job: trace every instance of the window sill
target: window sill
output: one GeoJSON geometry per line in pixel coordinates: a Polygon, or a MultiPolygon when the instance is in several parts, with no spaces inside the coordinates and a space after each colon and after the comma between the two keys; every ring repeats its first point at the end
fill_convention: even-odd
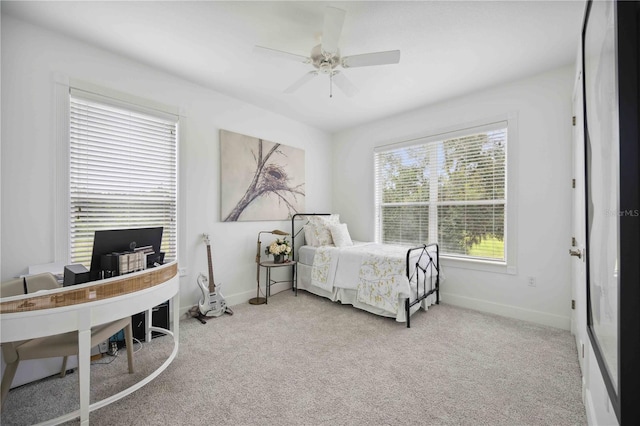
{"type": "Polygon", "coordinates": [[[514,275],[518,274],[515,265],[509,265],[505,262],[485,260],[464,258],[442,255],[440,256],[443,266],[478,271],[514,275]]]}

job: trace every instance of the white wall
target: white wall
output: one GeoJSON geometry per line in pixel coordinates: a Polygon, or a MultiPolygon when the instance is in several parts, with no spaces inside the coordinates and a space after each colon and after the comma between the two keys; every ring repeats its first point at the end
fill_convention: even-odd
{"type": "MultiPolygon", "coordinates": [[[[331,187],[326,178],[330,173],[331,140],[328,134],[292,120],[185,81],[134,61],[36,27],[10,17],[2,16],[2,155],[1,280],[26,273],[28,265],[54,262],[55,258],[55,229],[62,219],[56,217],[56,166],[54,79],[57,74],[182,109],[186,116],[181,125],[179,176],[181,180],[183,215],[179,218],[183,251],[179,255],[179,266],[187,269],[188,275],[181,278],[181,302],[183,311],[196,303],[201,294],[195,283],[198,272],[207,273],[206,249],[201,236],[205,231],[211,235],[214,276],[229,304],[244,302],[255,295],[255,255],[257,232],[277,228],[289,229],[290,221],[220,223],[219,129],[226,129],[305,149],[306,157],[306,207],[312,211],[331,211],[331,187]]],[[[270,236],[263,236],[263,241],[268,242],[270,236]]]]}
{"type": "Polygon", "coordinates": [[[566,67],[434,105],[334,134],[333,147],[333,208],[349,226],[353,239],[374,240],[373,148],[377,146],[405,139],[436,134],[441,131],[517,112],[518,123],[517,147],[517,158],[507,166],[515,168],[517,200],[507,206],[517,210],[517,244],[516,273],[512,274],[463,269],[443,260],[445,280],[440,289],[445,302],[567,329],[570,329],[570,302],[571,298],[570,261],[567,251],[571,240],[571,134],[573,67],[566,67]],[[527,277],[535,277],[537,287],[527,286],[527,277]]]}

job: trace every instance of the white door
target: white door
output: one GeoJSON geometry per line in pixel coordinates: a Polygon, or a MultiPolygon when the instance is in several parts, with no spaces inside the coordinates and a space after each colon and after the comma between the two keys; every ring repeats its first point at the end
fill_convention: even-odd
{"type": "Polygon", "coordinates": [[[584,361],[588,336],[586,332],[586,314],[587,310],[586,301],[586,274],[585,251],[586,239],[585,204],[585,166],[583,105],[582,76],[579,72],[574,90],[573,103],[574,124],[573,129],[573,204],[573,229],[571,245],[568,255],[572,257],[572,296],[575,306],[572,311],[571,328],[576,340],[579,362],[584,377],[585,371],[584,361]]]}

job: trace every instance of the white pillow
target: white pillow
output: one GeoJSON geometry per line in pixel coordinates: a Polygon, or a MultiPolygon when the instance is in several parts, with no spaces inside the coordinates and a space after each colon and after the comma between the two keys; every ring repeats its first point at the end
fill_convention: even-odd
{"type": "Polygon", "coordinates": [[[306,228],[305,231],[305,239],[308,241],[313,241],[312,245],[316,247],[333,244],[333,241],[329,227],[330,225],[339,224],[339,214],[330,214],[332,215],[320,216],[307,216],[309,223],[305,228],[309,225],[312,235],[311,239],[307,239],[306,234],[306,228]]]}
{"type": "Polygon", "coordinates": [[[330,230],[325,226],[319,226],[308,224],[303,227],[305,234],[305,244],[315,247],[334,244],[333,243],[330,230]]]}
{"type": "Polygon", "coordinates": [[[315,235],[314,229],[314,225],[312,225],[308,224],[303,227],[304,231],[305,240],[305,244],[311,246],[315,247],[319,246],[319,244],[315,235]]]}
{"type": "Polygon", "coordinates": [[[329,245],[333,244],[331,233],[327,226],[312,226],[314,237],[318,245],[316,246],[322,246],[329,245]]]}
{"type": "Polygon", "coordinates": [[[352,246],[353,242],[349,234],[346,222],[341,224],[333,225],[329,226],[329,227],[333,241],[336,247],[341,247],[352,246]]]}
{"type": "Polygon", "coordinates": [[[314,216],[307,216],[309,223],[316,226],[328,226],[330,225],[339,224],[339,214],[329,214],[331,215],[319,216],[320,215],[314,216]]]}

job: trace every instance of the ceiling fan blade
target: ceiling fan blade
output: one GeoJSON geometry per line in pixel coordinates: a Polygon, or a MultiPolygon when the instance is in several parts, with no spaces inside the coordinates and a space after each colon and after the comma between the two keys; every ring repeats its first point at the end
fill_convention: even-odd
{"type": "Polygon", "coordinates": [[[337,87],[341,89],[349,98],[354,95],[359,91],[344,74],[336,70],[333,75],[333,81],[337,87]]]}
{"type": "Polygon", "coordinates": [[[342,67],[347,68],[391,64],[397,64],[400,59],[400,50],[389,51],[370,53],[350,56],[342,58],[342,67]]]}
{"type": "Polygon", "coordinates": [[[256,53],[267,55],[271,57],[283,59],[290,60],[303,63],[310,63],[311,59],[304,56],[269,48],[255,45],[253,50],[256,53]]]}
{"type": "Polygon", "coordinates": [[[325,12],[322,36],[322,51],[329,53],[336,53],[338,49],[338,43],[341,33],[346,13],[344,10],[328,6],[325,8],[325,12]]]}
{"type": "Polygon", "coordinates": [[[298,80],[286,89],[283,92],[289,94],[294,92],[309,81],[314,77],[318,75],[318,71],[314,70],[309,72],[304,75],[298,80]]]}

